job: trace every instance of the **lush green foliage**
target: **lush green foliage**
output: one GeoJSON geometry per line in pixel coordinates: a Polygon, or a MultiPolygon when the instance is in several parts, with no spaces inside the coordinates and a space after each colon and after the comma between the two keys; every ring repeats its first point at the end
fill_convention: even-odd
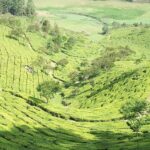
{"type": "Polygon", "coordinates": [[[11,13],[11,14],[20,16],[24,15],[31,16],[35,14],[35,8],[32,0],[28,0],[26,5],[26,1],[24,0],[0,0],[0,12],[4,14],[7,13],[11,13]]]}
{"type": "Polygon", "coordinates": [[[47,103],[48,103],[48,99],[53,98],[56,93],[59,92],[60,92],[61,89],[59,83],[52,81],[45,81],[45,82],[39,85],[38,84],[37,91],[41,93],[39,94],[47,99],[47,103]]]}
{"type": "Polygon", "coordinates": [[[128,120],[127,124],[128,124],[133,131],[138,132],[144,122],[143,122],[145,118],[142,118],[149,113],[150,109],[148,102],[144,101],[134,100],[132,101],[130,101],[125,104],[121,109],[121,113],[123,114],[124,118],[128,120]]]}
{"type": "Polygon", "coordinates": [[[137,118],[139,117],[145,113],[147,113],[148,106],[147,102],[143,101],[142,101],[132,100],[134,101],[130,101],[125,104],[122,108],[121,111],[123,114],[126,120],[127,119],[137,118]]]}
{"type": "Polygon", "coordinates": [[[53,1],[45,0],[34,0],[35,4],[42,9],[38,10],[38,18],[10,16],[12,15],[1,15],[0,18],[0,119],[0,149],[17,150],[17,149],[26,150],[30,149],[45,150],[74,150],[78,149],[83,150],[96,150],[100,149],[119,150],[123,149],[132,150],[149,150],[150,136],[150,117],[148,107],[150,91],[150,66],[149,61],[150,55],[149,48],[150,50],[149,4],[133,4],[121,1],[105,1],[75,0],[63,1],[57,0],[53,1]],[[102,35],[102,28],[105,23],[108,25],[109,31],[102,35]]]}

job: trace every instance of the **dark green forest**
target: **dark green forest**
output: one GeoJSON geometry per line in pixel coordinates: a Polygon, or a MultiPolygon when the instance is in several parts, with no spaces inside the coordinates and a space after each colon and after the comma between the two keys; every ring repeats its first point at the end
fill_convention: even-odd
{"type": "Polygon", "coordinates": [[[34,0],[28,0],[26,3],[26,0],[0,0],[0,12],[3,14],[7,13],[11,13],[13,15],[21,16],[25,15],[26,16],[30,16],[35,15],[35,7],[33,1],[34,0]]]}

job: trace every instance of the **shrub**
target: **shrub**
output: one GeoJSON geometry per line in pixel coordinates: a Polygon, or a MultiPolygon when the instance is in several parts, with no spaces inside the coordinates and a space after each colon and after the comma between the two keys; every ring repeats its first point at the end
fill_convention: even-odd
{"type": "Polygon", "coordinates": [[[72,49],[76,42],[76,39],[73,37],[69,37],[64,45],[64,48],[67,49],[72,49]]]}
{"type": "Polygon", "coordinates": [[[102,70],[107,70],[114,66],[114,59],[112,55],[112,58],[108,57],[101,57],[97,58],[92,61],[92,65],[94,68],[98,68],[102,70]]]}
{"type": "Polygon", "coordinates": [[[138,27],[140,25],[137,23],[133,23],[133,26],[138,27]]]}
{"type": "Polygon", "coordinates": [[[57,63],[58,65],[62,66],[66,66],[68,64],[68,60],[64,58],[64,59],[59,60],[57,63]]]}
{"type": "Polygon", "coordinates": [[[49,32],[51,28],[51,26],[49,20],[43,20],[42,23],[42,27],[41,27],[43,32],[48,33],[49,33],[49,32]]]}
{"type": "Polygon", "coordinates": [[[58,25],[56,24],[55,24],[53,29],[50,34],[53,36],[61,35],[60,34],[60,30],[58,25]]]}
{"type": "Polygon", "coordinates": [[[0,20],[0,24],[8,25],[9,24],[9,20],[7,19],[11,16],[7,15],[1,15],[0,20]]]}
{"type": "Polygon", "coordinates": [[[102,30],[101,34],[105,35],[106,34],[107,34],[109,29],[107,24],[104,24],[102,28],[102,30]]]}
{"type": "Polygon", "coordinates": [[[23,32],[22,28],[15,28],[13,29],[12,29],[9,35],[9,37],[15,39],[15,40],[19,40],[19,38],[23,36],[23,32]]]}
{"type": "Polygon", "coordinates": [[[75,96],[81,91],[77,88],[73,89],[71,92],[73,97],[74,96],[75,96]]]}
{"type": "Polygon", "coordinates": [[[79,78],[79,81],[83,81],[94,77],[98,75],[99,74],[99,70],[97,68],[93,67],[90,67],[86,69],[82,71],[81,71],[78,78],[79,78]]]}
{"type": "Polygon", "coordinates": [[[127,27],[127,24],[126,23],[122,23],[121,26],[123,27],[127,27]]]}
{"type": "Polygon", "coordinates": [[[40,29],[40,25],[37,23],[32,23],[34,24],[30,24],[27,29],[28,32],[38,32],[40,29]]]}
{"type": "Polygon", "coordinates": [[[75,82],[78,81],[79,72],[78,71],[74,71],[72,72],[67,76],[70,78],[71,82],[75,82]]]}
{"type": "Polygon", "coordinates": [[[81,67],[85,67],[89,65],[88,62],[88,60],[83,60],[80,65],[81,67]]]}
{"type": "Polygon", "coordinates": [[[61,34],[57,25],[56,24],[53,30],[52,29],[50,35],[51,33],[51,35],[49,39],[48,40],[47,45],[47,49],[51,50],[50,51],[49,50],[50,54],[59,52],[59,51],[63,46],[63,36],[61,34]]]}
{"type": "Polygon", "coordinates": [[[15,18],[17,17],[8,16],[7,19],[7,24],[5,24],[12,28],[20,28],[22,25],[20,19],[15,18]]]}
{"type": "Polygon", "coordinates": [[[47,50],[48,48],[47,54],[49,54],[58,53],[60,49],[60,45],[55,42],[57,41],[58,42],[56,39],[56,37],[52,38],[54,37],[50,37],[47,43],[47,50]]]}
{"type": "Polygon", "coordinates": [[[115,22],[112,22],[112,26],[114,29],[119,28],[120,28],[121,25],[117,22],[113,21],[115,22]]]}
{"type": "Polygon", "coordinates": [[[40,57],[36,57],[38,58],[32,62],[31,66],[39,67],[43,67],[43,66],[46,62],[46,61],[43,57],[39,56],[40,57]]]}

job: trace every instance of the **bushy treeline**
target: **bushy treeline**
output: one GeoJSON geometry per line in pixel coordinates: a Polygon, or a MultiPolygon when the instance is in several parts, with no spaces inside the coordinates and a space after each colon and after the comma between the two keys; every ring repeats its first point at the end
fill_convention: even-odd
{"type": "Polygon", "coordinates": [[[47,41],[46,45],[43,45],[43,47],[40,47],[39,50],[49,55],[60,52],[61,51],[71,50],[75,44],[76,42],[76,38],[70,33],[65,31],[61,31],[61,30],[57,24],[51,25],[50,21],[46,19],[42,19],[42,20],[34,22],[30,24],[27,30],[29,32],[38,32],[42,33],[42,34],[46,39],[47,37],[47,41]]]}
{"type": "Polygon", "coordinates": [[[134,54],[134,51],[127,46],[125,47],[117,47],[119,48],[108,47],[102,52],[100,57],[96,58],[86,67],[82,70],[83,69],[79,69],[78,71],[71,72],[69,75],[69,77],[73,83],[80,83],[87,80],[91,79],[97,76],[101,72],[107,71],[111,69],[115,64],[116,61],[120,61],[126,59],[131,55],[134,54]]]}
{"type": "Polygon", "coordinates": [[[33,1],[34,0],[27,0],[29,1],[23,0],[0,0],[0,13],[4,14],[7,13],[11,13],[12,15],[21,16],[25,15],[26,16],[30,16],[35,15],[35,7],[33,1]]]}
{"type": "Polygon", "coordinates": [[[146,3],[150,3],[150,0],[126,0],[124,1],[131,2],[135,2],[146,3]]]}
{"type": "MultiPolygon", "coordinates": [[[[0,20],[0,24],[3,24],[11,28],[11,32],[10,30],[8,37],[18,41],[18,43],[20,38],[23,43],[23,45],[25,45],[27,41],[31,47],[34,51],[36,51],[44,53],[48,55],[51,55],[60,52],[66,52],[72,49],[76,43],[77,39],[76,34],[74,35],[71,31],[71,33],[65,30],[61,30],[57,24],[52,25],[49,20],[45,19],[38,19],[35,17],[33,17],[26,19],[26,23],[19,18],[15,16],[11,15],[7,14],[9,15],[1,15],[0,20]],[[43,37],[47,40],[47,42],[37,49],[35,49],[29,39],[25,34],[29,32],[33,33],[37,33],[43,37]]],[[[67,63],[67,61],[62,59],[59,63],[60,66],[65,66],[67,63]]]]}

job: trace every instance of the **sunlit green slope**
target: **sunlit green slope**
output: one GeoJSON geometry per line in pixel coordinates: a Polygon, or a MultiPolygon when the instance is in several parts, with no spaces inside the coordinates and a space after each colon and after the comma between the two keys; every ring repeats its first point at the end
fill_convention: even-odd
{"type": "Polygon", "coordinates": [[[22,39],[16,40],[9,37],[10,32],[12,29],[6,25],[2,24],[0,26],[0,149],[9,150],[69,150],[74,150],[78,149],[83,150],[102,150],[106,149],[113,150],[133,149],[149,150],[150,136],[149,131],[150,127],[149,123],[150,119],[148,115],[147,121],[142,127],[138,136],[129,127],[124,120],[120,111],[121,106],[127,101],[135,99],[144,100],[149,100],[150,90],[150,73],[149,52],[150,44],[149,37],[150,29],[144,25],[120,27],[117,29],[111,29],[107,35],[100,35],[101,39],[96,42],[89,40],[85,34],[81,33],[75,33],[71,31],[64,31],[76,37],[77,41],[72,50],[62,50],[57,53],[50,55],[40,51],[47,41],[47,37],[38,32],[33,33],[24,31],[29,40],[22,41],[22,39]],[[135,52],[123,60],[116,61],[113,67],[107,71],[101,71],[97,76],[92,78],[95,84],[91,84],[91,79],[86,81],[78,87],[74,85],[67,87],[63,86],[64,98],[57,94],[51,99],[49,103],[45,103],[45,98],[40,96],[36,89],[39,83],[50,80],[70,82],[69,74],[74,71],[84,69],[83,63],[87,62],[87,67],[96,58],[101,56],[103,52],[110,48],[117,50],[128,47],[135,52]],[[60,66],[53,72],[47,74],[43,72],[39,66],[34,66],[33,62],[37,60],[39,56],[45,58],[47,63],[57,62],[63,58],[68,60],[67,66],[60,66]],[[77,94],[73,95],[73,91],[78,88],[77,94]],[[34,67],[34,73],[31,72],[34,67]],[[29,67],[33,67],[30,71],[29,67]],[[66,106],[61,102],[65,102],[66,106]]]}

